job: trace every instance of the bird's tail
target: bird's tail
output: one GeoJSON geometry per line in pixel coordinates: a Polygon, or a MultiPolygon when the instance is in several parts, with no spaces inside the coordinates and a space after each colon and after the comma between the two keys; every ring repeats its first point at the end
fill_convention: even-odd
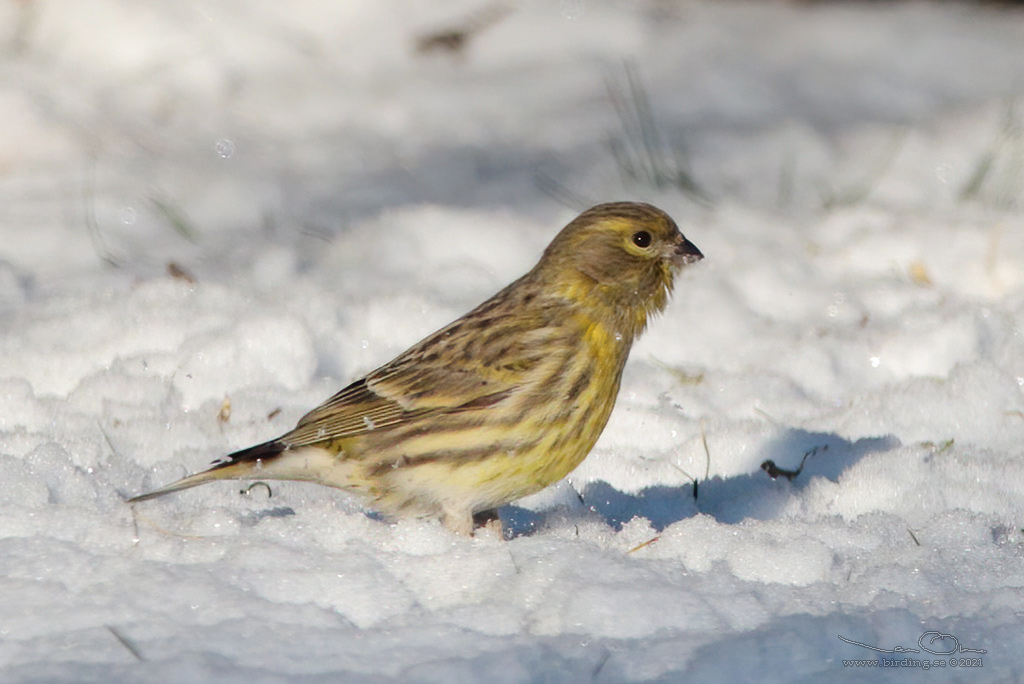
{"type": "MultiPolygon", "coordinates": [[[[230,454],[222,460],[217,462],[208,470],[193,474],[158,489],[128,499],[128,503],[137,503],[217,480],[232,479],[241,479],[267,477],[274,479],[274,472],[262,473],[262,465],[264,461],[272,462],[287,449],[286,445],[276,441],[271,441],[230,454]]],[[[284,479],[278,474],[276,479],[284,479]]]]}

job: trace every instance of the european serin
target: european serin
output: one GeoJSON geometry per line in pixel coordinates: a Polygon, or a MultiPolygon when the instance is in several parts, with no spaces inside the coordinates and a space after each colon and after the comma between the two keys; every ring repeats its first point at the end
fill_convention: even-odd
{"type": "Polygon", "coordinates": [[[207,470],[130,500],[137,502],[218,479],[272,479],[313,481],[366,495],[377,510],[390,515],[439,515],[452,532],[471,535],[475,514],[493,514],[493,509],[542,489],[566,476],[585,458],[605,426],[614,405],[628,351],[651,317],[665,308],[678,268],[702,259],[702,253],[680,233],[672,218],[649,204],[619,202],[595,206],[574,219],[553,240],[533,269],[461,318],[439,330],[383,366],[356,381],[301,418],[295,428],[277,439],[230,454],[207,470]]]}

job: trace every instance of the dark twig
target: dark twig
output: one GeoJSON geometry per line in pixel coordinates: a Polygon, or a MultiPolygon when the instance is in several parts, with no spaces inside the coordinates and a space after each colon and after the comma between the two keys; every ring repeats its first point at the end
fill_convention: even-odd
{"type": "Polygon", "coordinates": [[[146,660],[141,654],[134,644],[121,634],[119,630],[112,626],[106,625],[106,629],[128,650],[131,655],[141,662],[146,660]]]}
{"type": "Polygon", "coordinates": [[[268,499],[272,498],[273,494],[272,490],[269,484],[263,481],[257,481],[252,483],[247,487],[240,490],[240,494],[247,496],[251,496],[252,491],[255,487],[260,486],[265,487],[267,491],[267,495],[268,499]]]}
{"type": "Polygon", "coordinates": [[[827,445],[819,447],[815,447],[805,453],[798,467],[794,470],[785,469],[777,466],[773,460],[769,459],[765,461],[761,464],[761,469],[765,471],[773,480],[781,476],[792,482],[802,471],[805,463],[810,456],[816,454],[820,451],[824,451],[828,449],[827,445]]]}

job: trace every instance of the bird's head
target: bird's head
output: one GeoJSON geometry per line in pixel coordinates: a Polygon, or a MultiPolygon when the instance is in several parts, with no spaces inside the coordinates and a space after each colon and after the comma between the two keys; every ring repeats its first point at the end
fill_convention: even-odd
{"type": "Polygon", "coordinates": [[[699,249],[682,235],[674,221],[664,212],[648,204],[629,202],[616,202],[598,205],[583,212],[559,233],[545,251],[537,269],[542,278],[559,294],[584,307],[592,306],[600,313],[621,318],[633,336],[641,332],[649,316],[661,311],[665,306],[674,284],[674,276],[682,266],[704,258],[699,249]]]}

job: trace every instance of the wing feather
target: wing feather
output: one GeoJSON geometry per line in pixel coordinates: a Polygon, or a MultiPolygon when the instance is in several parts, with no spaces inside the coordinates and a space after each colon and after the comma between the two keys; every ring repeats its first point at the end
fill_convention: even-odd
{"type": "Polygon", "coordinates": [[[565,334],[564,318],[542,308],[534,309],[528,317],[502,315],[489,301],[472,312],[435,333],[383,366],[349,385],[301,418],[297,427],[277,440],[291,448],[356,437],[372,431],[392,429],[408,425],[412,421],[429,420],[431,416],[489,408],[509,399],[519,390],[535,384],[537,371],[552,360],[548,343],[565,334]]]}

